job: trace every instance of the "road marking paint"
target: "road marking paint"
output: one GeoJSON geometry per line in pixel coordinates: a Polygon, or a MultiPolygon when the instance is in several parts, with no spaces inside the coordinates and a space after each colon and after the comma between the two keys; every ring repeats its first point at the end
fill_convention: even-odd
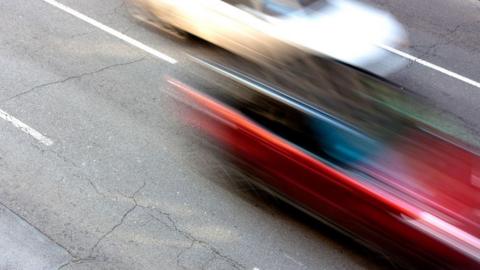
{"type": "Polygon", "coordinates": [[[171,64],[176,64],[177,60],[146,45],[120,32],[97,21],[77,11],[54,0],[41,0],[77,18],[98,28],[117,38],[150,54],[154,56],[171,64]]]}
{"type": "Polygon", "coordinates": [[[480,82],[478,82],[466,77],[459,74],[446,69],[424,60],[420,58],[416,57],[404,52],[388,46],[379,44],[379,47],[412,61],[413,62],[417,63],[432,69],[459,80],[467,84],[471,85],[475,87],[480,88],[480,82]]]}
{"type": "Polygon", "coordinates": [[[4,119],[6,121],[11,123],[11,124],[25,133],[31,136],[43,144],[47,146],[53,145],[53,141],[40,133],[36,130],[30,127],[21,121],[4,111],[0,109],[0,118],[4,119]]]}

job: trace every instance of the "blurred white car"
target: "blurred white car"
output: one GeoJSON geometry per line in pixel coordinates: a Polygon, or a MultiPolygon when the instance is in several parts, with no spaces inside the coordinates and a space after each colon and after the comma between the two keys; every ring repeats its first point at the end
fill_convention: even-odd
{"type": "Polygon", "coordinates": [[[181,0],[131,0],[135,8],[133,13],[136,18],[178,35],[191,34],[230,51],[259,62],[272,61],[287,61],[301,51],[323,56],[327,56],[354,66],[365,69],[378,75],[388,75],[406,65],[406,60],[390,52],[387,48],[404,49],[407,43],[407,36],[402,26],[388,13],[351,0],[181,0]]]}

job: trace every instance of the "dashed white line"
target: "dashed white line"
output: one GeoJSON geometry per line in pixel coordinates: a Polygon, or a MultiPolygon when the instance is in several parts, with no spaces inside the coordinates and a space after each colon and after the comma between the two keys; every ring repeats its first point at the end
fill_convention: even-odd
{"type": "Polygon", "coordinates": [[[394,48],[384,45],[379,45],[379,47],[405,58],[411,61],[422,65],[442,73],[448,76],[452,77],[465,83],[471,85],[475,87],[480,88],[480,82],[475,81],[471,79],[454,72],[424,60],[420,58],[416,57],[404,52],[394,48]]]}
{"type": "Polygon", "coordinates": [[[97,21],[77,11],[54,0],[41,0],[71,15],[104,31],[111,35],[116,37],[121,40],[146,52],[154,56],[171,64],[176,64],[177,60],[146,45],[120,32],[97,21]]]}
{"type": "Polygon", "coordinates": [[[36,130],[30,127],[21,121],[4,111],[0,109],[0,118],[5,120],[6,121],[11,123],[11,124],[25,133],[31,136],[43,144],[47,146],[53,145],[53,141],[40,133],[36,130]]]}

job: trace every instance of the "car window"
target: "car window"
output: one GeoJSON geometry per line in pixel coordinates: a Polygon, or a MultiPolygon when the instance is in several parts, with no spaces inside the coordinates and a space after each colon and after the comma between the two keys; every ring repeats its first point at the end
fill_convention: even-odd
{"type": "Polygon", "coordinates": [[[236,6],[245,6],[250,8],[254,8],[255,7],[253,2],[255,2],[256,1],[246,0],[225,0],[223,1],[231,5],[236,6]]]}
{"type": "MultiPolygon", "coordinates": [[[[199,74],[199,78],[193,78],[196,88],[240,112],[273,133],[333,164],[339,165],[352,164],[369,157],[377,151],[384,141],[375,140],[345,123],[319,110],[313,110],[307,105],[283,93],[264,85],[262,90],[253,88],[247,83],[224,77],[219,74],[204,70],[202,71],[209,73],[208,77],[199,74]],[[210,78],[207,81],[201,78],[210,78]]],[[[222,68],[235,76],[247,81],[252,79],[234,71],[222,68]]]]}
{"type": "Polygon", "coordinates": [[[315,9],[322,4],[326,2],[325,0],[259,0],[260,3],[261,11],[271,16],[284,16],[289,14],[295,12],[311,7],[315,7],[315,9]]]}

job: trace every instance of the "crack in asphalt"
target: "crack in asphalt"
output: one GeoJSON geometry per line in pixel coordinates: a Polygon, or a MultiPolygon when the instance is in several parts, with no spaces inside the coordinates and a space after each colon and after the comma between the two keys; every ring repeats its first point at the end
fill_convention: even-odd
{"type": "MultiPolygon", "coordinates": [[[[219,250],[212,246],[208,242],[196,238],[189,232],[179,228],[176,222],[169,213],[160,210],[155,208],[156,212],[166,217],[169,222],[167,223],[160,219],[155,215],[149,214],[153,220],[155,220],[178,233],[187,239],[191,241],[189,246],[180,250],[176,256],[177,265],[183,269],[190,269],[181,263],[182,256],[196,245],[198,245],[209,250],[212,254],[212,256],[202,264],[201,269],[205,269],[209,264],[219,258],[228,263],[235,269],[246,269],[245,266],[226,255],[222,254],[219,250]]],[[[60,270],[73,264],[96,261],[98,259],[93,254],[101,242],[111,234],[119,227],[123,224],[128,215],[134,211],[138,207],[150,210],[153,208],[141,205],[137,200],[136,197],[139,192],[145,188],[146,182],[144,181],[142,185],[134,192],[129,196],[124,196],[133,201],[133,205],[124,213],[120,219],[120,221],[113,226],[108,231],[98,238],[94,245],[90,248],[90,252],[88,256],[84,257],[80,257],[72,253],[68,248],[61,244],[20,215],[15,212],[2,202],[0,202],[0,205],[9,210],[50,240],[67,252],[70,256],[71,260],[59,266],[57,269],[60,270]]],[[[47,152],[54,152],[52,151],[44,151],[47,152]]]]}
{"type": "Polygon", "coordinates": [[[97,260],[93,258],[80,259],[82,258],[75,258],[71,260],[70,261],[63,264],[59,266],[60,267],[56,269],[59,270],[60,270],[72,264],[79,264],[87,262],[93,262],[97,260]]]}
{"type": "MultiPolygon", "coordinates": [[[[134,192],[130,195],[118,194],[131,200],[133,205],[123,213],[119,221],[106,232],[97,239],[90,249],[88,255],[83,257],[76,255],[68,249],[59,243],[54,241],[56,243],[64,249],[71,256],[71,260],[61,265],[58,269],[64,269],[70,265],[79,263],[97,261],[98,257],[93,254],[97,250],[100,243],[110,235],[125,222],[126,218],[138,207],[145,209],[152,210],[166,218],[166,221],[161,219],[155,215],[149,214],[152,219],[145,222],[145,224],[152,220],[156,220],[168,228],[179,234],[191,242],[189,246],[180,250],[176,256],[176,261],[178,266],[184,269],[189,269],[182,264],[182,256],[192,248],[197,245],[208,250],[212,255],[202,264],[201,269],[205,269],[209,265],[216,260],[221,260],[231,265],[235,269],[246,269],[246,267],[232,258],[226,255],[206,241],[197,238],[191,233],[179,227],[172,214],[149,206],[145,206],[139,203],[136,198],[137,194],[146,186],[145,180],[142,185],[134,192]]],[[[50,149],[45,149],[37,145],[32,144],[33,147],[40,151],[42,155],[51,154],[60,160],[68,164],[77,169],[82,167],[74,161],[65,156],[60,152],[50,149]]],[[[106,198],[108,195],[101,192],[93,181],[87,176],[85,176],[89,184],[96,193],[106,198]]],[[[100,70],[104,70],[113,66],[108,66],[100,70]]],[[[75,174],[73,175],[80,177],[83,175],[75,174]]],[[[136,59],[137,62],[144,59],[136,59]]]]}
{"type": "Polygon", "coordinates": [[[133,201],[134,205],[125,212],[122,216],[119,222],[116,224],[108,231],[100,237],[90,250],[90,253],[88,257],[92,258],[93,253],[100,243],[109,235],[115,231],[118,227],[122,225],[126,217],[133,211],[137,208],[139,204],[138,203],[136,199],[136,195],[146,186],[146,182],[144,181],[141,187],[140,187],[131,195],[126,197],[133,201]]]}
{"type": "Polygon", "coordinates": [[[79,168],[81,167],[77,164],[72,160],[71,160],[60,153],[54,150],[50,149],[44,149],[37,145],[32,143],[31,145],[36,149],[43,155],[46,153],[50,153],[56,156],[56,157],[64,162],[69,164],[73,166],[74,167],[79,168]]]}
{"type": "Polygon", "coordinates": [[[425,52],[421,54],[418,58],[422,58],[428,55],[431,56],[437,57],[441,56],[437,54],[437,49],[442,46],[446,46],[452,43],[456,40],[455,36],[456,32],[462,28],[479,23],[480,21],[474,21],[476,22],[472,22],[462,23],[455,26],[451,29],[447,29],[446,33],[431,33],[438,36],[443,40],[437,43],[428,46],[426,45],[414,45],[410,47],[414,49],[417,48],[425,48],[426,50],[425,52]]]}
{"type": "MultiPolygon", "coordinates": [[[[451,29],[447,29],[446,33],[430,32],[433,35],[437,36],[441,39],[439,42],[429,45],[411,45],[409,48],[421,54],[415,57],[421,59],[426,56],[441,57],[437,53],[437,49],[442,46],[446,46],[454,42],[456,39],[453,35],[459,30],[467,26],[476,24],[480,22],[479,20],[474,22],[462,23],[455,26],[451,29]],[[420,52],[414,49],[420,49],[424,51],[420,52]]],[[[407,70],[417,63],[416,61],[411,61],[401,70],[407,70]]]]}
{"type": "Polygon", "coordinates": [[[113,10],[113,14],[116,14],[121,16],[122,15],[118,13],[119,9],[125,6],[125,1],[121,1],[121,4],[114,8],[113,10]]]}
{"type": "Polygon", "coordinates": [[[210,258],[203,263],[200,268],[200,270],[205,270],[208,265],[210,265],[210,263],[212,263],[216,258],[216,256],[210,256],[210,258]]]}
{"type": "Polygon", "coordinates": [[[185,270],[188,270],[188,268],[181,263],[181,258],[183,254],[191,249],[192,249],[196,242],[194,241],[192,241],[190,245],[186,248],[182,249],[176,256],[176,265],[185,270]]]}
{"type": "Polygon", "coordinates": [[[441,42],[433,44],[426,52],[422,57],[426,56],[427,55],[434,56],[438,56],[437,53],[437,49],[441,46],[445,46],[451,44],[455,39],[453,36],[458,30],[466,24],[458,24],[460,25],[456,25],[452,30],[448,30],[446,34],[440,34],[441,38],[443,38],[446,40],[441,42]]]}
{"type": "Polygon", "coordinates": [[[96,261],[97,257],[92,255],[100,243],[111,234],[119,227],[123,224],[127,216],[136,209],[139,205],[136,199],[136,195],[146,186],[145,180],[142,185],[133,193],[129,196],[124,196],[133,201],[133,206],[128,209],[121,217],[119,222],[114,225],[114,226],[101,236],[98,239],[95,243],[90,249],[89,255],[85,257],[79,257],[72,254],[66,249],[65,250],[72,256],[72,260],[61,265],[57,270],[62,269],[72,264],[77,264],[79,263],[96,261]]]}
{"type": "MultiPolygon", "coordinates": [[[[154,215],[149,214],[155,220],[173,230],[181,235],[185,238],[191,241],[191,245],[183,249],[178,253],[176,257],[177,265],[185,269],[189,269],[181,264],[181,258],[184,253],[192,248],[196,244],[197,244],[207,249],[212,253],[214,258],[208,260],[205,264],[204,262],[205,267],[212,261],[219,257],[236,269],[246,269],[246,266],[243,265],[227,255],[224,254],[216,248],[207,242],[203,240],[197,238],[187,231],[179,228],[176,221],[172,218],[171,214],[160,210],[155,207],[156,212],[166,217],[170,224],[165,222],[154,215]]],[[[141,206],[147,209],[152,209],[147,207],[141,206]]]]}
{"type": "Polygon", "coordinates": [[[106,198],[106,195],[98,189],[97,185],[89,178],[91,177],[86,177],[88,182],[89,182],[90,186],[93,188],[96,193],[104,198],[106,198]]]}
{"type": "MultiPolygon", "coordinates": [[[[66,247],[61,244],[55,240],[21,217],[25,221],[65,250],[72,258],[70,261],[63,264],[58,268],[58,270],[62,269],[72,264],[76,264],[84,262],[92,261],[96,261],[97,259],[93,254],[95,250],[101,242],[117,229],[117,228],[123,224],[127,216],[132,212],[139,206],[141,206],[137,201],[136,197],[139,192],[146,186],[145,180],[142,185],[134,192],[130,195],[124,195],[120,193],[119,194],[131,200],[133,204],[122,216],[119,222],[114,225],[114,226],[101,236],[98,239],[95,243],[90,249],[89,255],[85,257],[81,257],[74,254],[66,247]]],[[[60,153],[51,149],[44,149],[34,144],[32,144],[33,147],[40,151],[43,156],[46,153],[50,153],[54,155],[59,159],[68,164],[76,168],[81,168],[78,164],[66,157],[60,153]]],[[[101,195],[103,198],[107,196],[103,193],[102,193],[88,176],[85,176],[87,180],[97,194],[101,195]]],[[[0,201],[0,205],[4,205],[8,209],[20,217],[20,216],[2,203],[0,201]]],[[[81,177],[77,174],[73,174],[74,176],[81,177]]]]}
{"type": "MultiPolygon", "coordinates": [[[[142,205],[137,201],[136,196],[146,185],[146,181],[130,196],[119,193],[122,196],[132,200],[133,204],[122,216],[119,221],[100,237],[90,249],[89,255],[85,257],[79,257],[73,254],[66,248],[63,248],[71,255],[72,259],[68,262],[63,264],[57,269],[62,269],[72,264],[76,264],[88,261],[95,261],[97,258],[93,254],[101,242],[111,234],[120,226],[123,224],[128,215],[138,207],[149,210],[155,210],[155,212],[165,217],[168,221],[168,223],[154,215],[150,214],[151,219],[145,222],[142,226],[151,221],[151,220],[155,220],[178,233],[187,239],[191,241],[190,246],[181,250],[176,257],[177,265],[183,269],[188,269],[187,267],[183,266],[181,261],[182,255],[197,244],[209,250],[213,254],[203,265],[202,269],[217,258],[221,258],[225,261],[230,264],[236,269],[243,269],[245,267],[231,258],[223,254],[218,250],[206,242],[196,238],[190,233],[178,227],[177,222],[173,219],[171,214],[159,209],[153,209],[147,206],[142,205]]],[[[44,149],[39,146],[32,144],[33,147],[40,151],[42,155],[49,153],[53,155],[62,161],[76,168],[82,168],[78,164],[56,151],[51,149],[44,149]]],[[[100,191],[89,177],[85,176],[87,180],[97,194],[106,197],[106,195],[100,191]]]]}
{"type": "MultiPolygon", "coordinates": [[[[50,149],[44,149],[32,143],[31,145],[35,148],[40,151],[43,156],[46,153],[51,153],[64,162],[71,165],[76,168],[78,169],[82,168],[79,165],[72,160],[66,157],[60,153],[54,150],[50,149]]],[[[104,198],[108,197],[105,193],[101,192],[97,185],[96,185],[90,177],[84,174],[74,173],[71,174],[79,178],[85,178],[89,184],[93,189],[96,193],[104,198]]]]}
{"type": "Polygon", "coordinates": [[[32,92],[36,90],[50,86],[64,83],[68,81],[76,79],[80,79],[85,76],[93,75],[104,71],[115,67],[124,66],[128,65],[142,61],[147,58],[144,56],[140,58],[132,61],[122,63],[118,63],[106,66],[101,68],[94,71],[82,73],[77,75],[70,76],[66,78],[63,79],[37,85],[27,90],[2,100],[0,100],[0,104],[14,99],[32,92]]]}

